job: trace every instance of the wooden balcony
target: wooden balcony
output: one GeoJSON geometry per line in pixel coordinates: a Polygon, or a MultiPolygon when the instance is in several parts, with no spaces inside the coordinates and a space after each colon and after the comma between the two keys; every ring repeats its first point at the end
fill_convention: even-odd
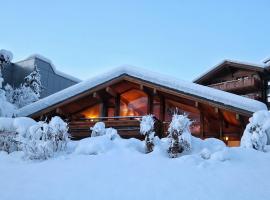
{"type": "Polygon", "coordinates": [[[237,92],[246,91],[244,92],[255,90],[260,88],[260,80],[257,79],[252,77],[253,78],[248,78],[250,77],[246,78],[235,80],[228,81],[215,84],[209,85],[208,86],[213,88],[225,91],[233,92],[237,92]]]}
{"type": "MultiPolygon", "coordinates": [[[[80,139],[84,138],[92,136],[91,135],[90,127],[94,126],[96,122],[101,121],[105,123],[106,128],[115,128],[118,132],[119,135],[124,138],[129,138],[133,137],[139,139],[144,139],[144,137],[139,133],[140,131],[140,122],[141,116],[126,116],[124,117],[118,116],[114,117],[110,117],[88,118],[84,118],[77,120],[71,121],[69,124],[69,129],[70,137],[73,139],[80,139]]],[[[162,136],[162,126],[160,121],[156,119],[155,128],[155,132],[159,135],[157,136],[162,136]]]]}

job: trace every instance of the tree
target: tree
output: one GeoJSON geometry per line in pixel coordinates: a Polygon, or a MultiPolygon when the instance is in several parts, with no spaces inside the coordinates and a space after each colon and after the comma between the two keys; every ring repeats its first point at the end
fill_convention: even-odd
{"type": "Polygon", "coordinates": [[[29,74],[29,75],[24,78],[24,82],[23,86],[26,87],[27,87],[31,88],[33,92],[37,95],[38,99],[40,96],[40,94],[42,89],[41,80],[41,76],[37,67],[38,66],[35,66],[34,71],[29,74]]]}
{"type": "Polygon", "coordinates": [[[2,87],[4,80],[2,76],[2,69],[11,62],[12,58],[12,53],[6,50],[2,50],[4,49],[0,50],[0,116],[9,117],[13,116],[15,112],[15,107],[7,101],[5,94],[5,92],[2,88],[2,87]]]}
{"type": "Polygon", "coordinates": [[[141,121],[140,124],[140,133],[145,136],[145,142],[146,152],[149,153],[153,151],[154,145],[154,134],[155,136],[154,127],[155,121],[153,117],[153,115],[145,115],[147,116],[143,116],[141,121]]]}
{"type": "Polygon", "coordinates": [[[168,151],[169,155],[171,158],[175,158],[178,157],[179,154],[185,151],[189,151],[191,147],[191,134],[189,128],[191,122],[187,115],[182,115],[174,114],[168,130],[169,132],[170,145],[168,151]]]}
{"type": "Polygon", "coordinates": [[[29,104],[39,100],[40,94],[42,88],[40,79],[41,77],[39,71],[37,67],[35,67],[34,71],[24,78],[24,82],[25,83],[21,84],[19,88],[14,88],[8,84],[5,87],[6,93],[6,97],[9,102],[15,105],[19,108],[23,107],[29,104]]]}

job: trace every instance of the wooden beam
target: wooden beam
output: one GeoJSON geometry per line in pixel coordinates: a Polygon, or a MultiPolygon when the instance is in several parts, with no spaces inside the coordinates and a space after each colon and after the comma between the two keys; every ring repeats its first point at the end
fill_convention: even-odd
{"type": "Polygon", "coordinates": [[[119,116],[120,114],[120,96],[118,93],[117,96],[115,98],[115,116],[119,116]]]}
{"type": "Polygon", "coordinates": [[[199,106],[199,104],[196,100],[195,102],[195,107],[198,108],[199,106]]]}
{"type": "Polygon", "coordinates": [[[216,106],[215,109],[215,113],[219,113],[219,110],[216,106]]]}
{"type": "Polygon", "coordinates": [[[163,96],[160,96],[160,120],[163,122],[165,118],[165,101],[163,96]]]}
{"type": "Polygon", "coordinates": [[[240,118],[239,114],[236,114],[236,119],[239,120],[240,118]]]}
{"type": "Polygon", "coordinates": [[[140,90],[144,90],[144,87],[141,83],[140,86],[140,90]]]}
{"type": "Polygon", "coordinates": [[[100,95],[96,92],[93,93],[93,98],[95,98],[99,100],[101,100],[101,99],[100,95]]]}
{"type": "Polygon", "coordinates": [[[110,94],[111,96],[116,97],[117,95],[117,93],[110,87],[106,87],[106,92],[110,94]]]}
{"type": "Polygon", "coordinates": [[[147,110],[147,114],[153,114],[153,95],[149,94],[148,95],[148,103],[147,110]]]}
{"type": "Polygon", "coordinates": [[[200,138],[203,139],[204,139],[204,115],[202,111],[200,113],[200,138]]]}
{"type": "Polygon", "coordinates": [[[219,137],[222,141],[223,139],[223,131],[224,119],[222,114],[219,110],[218,114],[219,116],[218,120],[219,118],[219,137]]]}

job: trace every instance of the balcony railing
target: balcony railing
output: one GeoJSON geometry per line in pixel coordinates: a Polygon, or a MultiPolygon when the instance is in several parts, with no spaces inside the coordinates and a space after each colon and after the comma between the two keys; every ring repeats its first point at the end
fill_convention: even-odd
{"type": "Polygon", "coordinates": [[[247,90],[258,89],[260,85],[260,80],[257,79],[252,77],[253,78],[248,77],[247,78],[243,78],[241,79],[228,81],[215,84],[209,85],[208,86],[213,88],[225,91],[240,91],[247,90]]]}

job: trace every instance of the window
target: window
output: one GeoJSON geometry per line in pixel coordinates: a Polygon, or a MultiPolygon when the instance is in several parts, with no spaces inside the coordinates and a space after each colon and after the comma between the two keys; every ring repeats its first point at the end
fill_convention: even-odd
{"type": "Polygon", "coordinates": [[[82,115],[86,118],[95,118],[100,117],[101,113],[100,110],[101,112],[101,104],[96,104],[88,108],[81,112],[82,115]]]}
{"type": "Polygon", "coordinates": [[[166,100],[165,103],[165,121],[170,122],[173,114],[175,113],[182,114],[187,114],[192,123],[190,127],[191,132],[195,135],[199,135],[200,133],[200,112],[196,108],[171,100],[166,100]]]}
{"type": "Polygon", "coordinates": [[[148,96],[142,91],[140,90],[132,89],[120,95],[120,116],[139,116],[146,115],[147,113],[148,100],[148,96]]]}

